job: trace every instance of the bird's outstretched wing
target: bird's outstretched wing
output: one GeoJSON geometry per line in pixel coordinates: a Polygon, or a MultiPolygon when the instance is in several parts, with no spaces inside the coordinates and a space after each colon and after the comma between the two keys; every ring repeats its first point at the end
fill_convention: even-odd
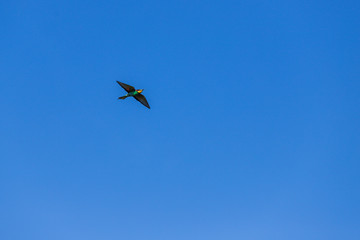
{"type": "Polygon", "coordinates": [[[134,90],[136,89],[132,86],[128,85],[124,83],[122,83],[118,81],[117,82],[123,89],[129,93],[130,92],[136,91],[134,90]]]}
{"type": "Polygon", "coordinates": [[[150,107],[144,95],[143,95],[139,93],[140,94],[136,94],[134,97],[134,98],[145,106],[150,109],[150,107]]]}

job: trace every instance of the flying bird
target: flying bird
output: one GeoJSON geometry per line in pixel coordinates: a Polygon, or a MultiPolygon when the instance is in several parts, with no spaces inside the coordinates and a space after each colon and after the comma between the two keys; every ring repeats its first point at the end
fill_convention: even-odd
{"type": "Polygon", "coordinates": [[[136,91],[134,87],[118,81],[117,82],[127,93],[126,95],[118,98],[119,99],[125,99],[128,97],[133,97],[138,101],[145,106],[150,109],[150,107],[144,95],[140,94],[142,93],[144,89],[137,89],[136,91]]]}

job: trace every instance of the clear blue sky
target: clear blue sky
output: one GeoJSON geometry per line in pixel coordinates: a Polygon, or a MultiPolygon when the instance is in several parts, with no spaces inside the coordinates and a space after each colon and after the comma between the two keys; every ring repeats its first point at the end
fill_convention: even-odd
{"type": "Polygon", "coordinates": [[[146,1],[24,1],[0,1],[0,4],[0,236],[1,240],[99,240],[170,240],[209,240],[270,239],[279,240],[360,239],[360,35],[360,2],[335,0],[309,1],[212,0],[146,1]],[[133,99],[117,100],[125,92],[115,83],[116,79],[143,89],[152,109],[148,110],[133,99]]]}

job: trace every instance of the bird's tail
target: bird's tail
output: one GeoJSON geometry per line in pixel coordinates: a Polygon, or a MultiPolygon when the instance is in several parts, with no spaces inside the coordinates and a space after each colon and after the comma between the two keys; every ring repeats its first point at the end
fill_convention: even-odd
{"type": "Polygon", "coordinates": [[[124,99],[128,97],[126,96],[122,96],[122,97],[117,98],[119,99],[124,99]]]}

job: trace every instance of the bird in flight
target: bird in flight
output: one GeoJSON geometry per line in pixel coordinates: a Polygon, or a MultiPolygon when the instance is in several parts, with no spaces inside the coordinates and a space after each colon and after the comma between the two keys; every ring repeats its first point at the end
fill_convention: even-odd
{"type": "Polygon", "coordinates": [[[136,91],[134,87],[118,81],[117,82],[127,93],[126,95],[118,98],[119,99],[125,99],[128,97],[133,97],[138,101],[145,106],[150,109],[150,107],[145,97],[140,93],[142,93],[144,89],[137,89],[136,91]]]}

